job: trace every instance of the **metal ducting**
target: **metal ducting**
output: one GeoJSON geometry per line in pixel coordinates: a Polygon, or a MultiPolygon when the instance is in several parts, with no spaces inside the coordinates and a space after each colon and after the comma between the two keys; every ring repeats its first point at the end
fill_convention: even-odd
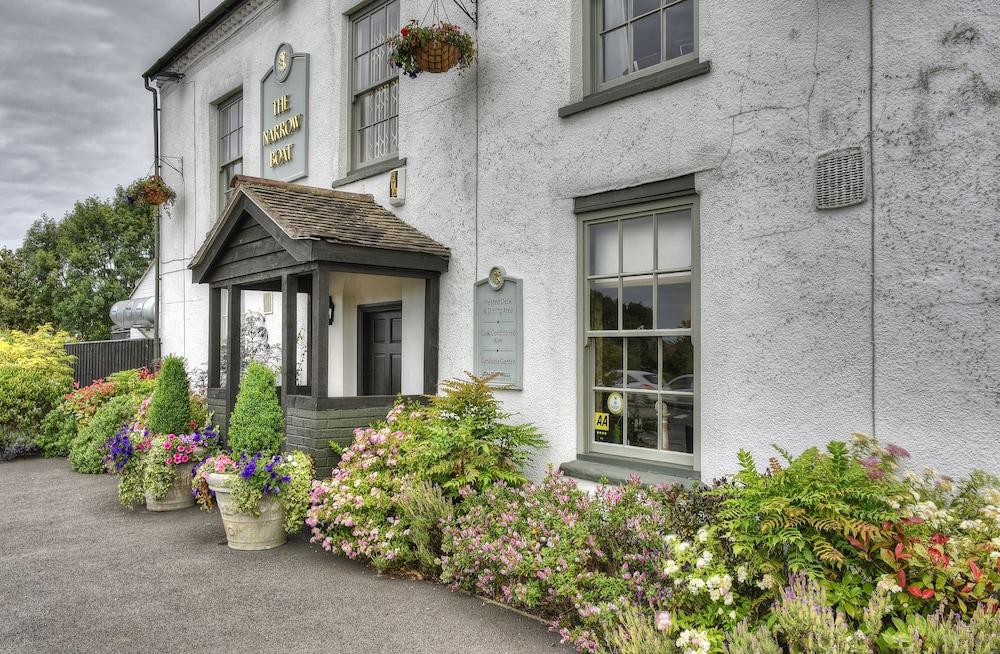
{"type": "Polygon", "coordinates": [[[116,302],[110,310],[110,316],[113,323],[119,327],[126,328],[148,328],[154,326],[155,314],[155,301],[151,296],[144,298],[137,298],[116,302]]]}

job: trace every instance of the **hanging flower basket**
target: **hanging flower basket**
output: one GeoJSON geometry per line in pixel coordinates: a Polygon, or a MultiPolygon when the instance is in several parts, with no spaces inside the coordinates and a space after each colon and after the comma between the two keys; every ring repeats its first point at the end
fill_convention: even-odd
{"type": "Polygon", "coordinates": [[[176,192],[166,184],[163,178],[155,175],[136,181],[127,189],[126,194],[129,203],[150,206],[157,206],[165,204],[172,204],[176,198],[176,192]]]}
{"type": "Polygon", "coordinates": [[[475,61],[476,50],[472,37],[461,29],[458,25],[446,22],[439,22],[429,26],[421,25],[417,20],[412,20],[395,36],[390,38],[388,42],[391,49],[391,61],[407,75],[415,79],[421,72],[444,73],[457,66],[461,71],[467,68],[475,61]]]}
{"type": "Polygon", "coordinates": [[[165,184],[164,180],[158,176],[151,176],[145,180],[141,193],[143,200],[150,205],[160,205],[173,200],[176,196],[173,190],[165,184]]]}

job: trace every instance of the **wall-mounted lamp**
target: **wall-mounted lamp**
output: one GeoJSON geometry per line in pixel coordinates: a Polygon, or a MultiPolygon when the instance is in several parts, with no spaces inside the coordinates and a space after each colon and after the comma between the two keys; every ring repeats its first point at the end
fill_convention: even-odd
{"type": "Polygon", "coordinates": [[[328,325],[332,326],[334,324],[335,308],[335,303],[331,297],[329,300],[329,310],[328,325]]]}

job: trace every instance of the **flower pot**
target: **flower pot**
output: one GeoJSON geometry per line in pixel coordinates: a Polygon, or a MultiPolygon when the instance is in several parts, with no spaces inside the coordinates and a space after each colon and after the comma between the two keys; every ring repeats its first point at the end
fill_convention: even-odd
{"type": "Polygon", "coordinates": [[[236,476],[212,473],[208,477],[209,488],[215,493],[215,499],[222,517],[229,547],[238,550],[265,550],[280,546],[286,542],[286,536],[283,525],[284,509],[278,501],[270,497],[265,497],[260,504],[260,516],[256,517],[235,511],[231,502],[230,487],[236,476]]]}
{"type": "Polygon", "coordinates": [[[440,41],[431,41],[426,46],[413,51],[416,61],[420,68],[427,72],[434,73],[443,73],[453,68],[460,61],[461,53],[457,47],[448,43],[440,41]]]}
{"type": "Polygon", "coordinates": [[[195,500],[191,492],[191,480],[192,472],[195,462],[191,462],[174,466],[174,479],[163,498],[157,499],[147,489],[145,496],[147,510],[157,512],[173,511],[186,508],[194,505],[195,500]]]}

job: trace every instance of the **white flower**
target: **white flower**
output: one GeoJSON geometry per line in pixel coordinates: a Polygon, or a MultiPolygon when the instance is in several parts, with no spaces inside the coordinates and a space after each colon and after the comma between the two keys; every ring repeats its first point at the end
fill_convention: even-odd
{"type": "Polygon", "coordinates": [[[689,589],[693,592],[696,593],[704,589],[706,585],[702,579],[698,578],[693,578],[689,580],[688,585],[689,589]]]}
{"type": "Polygon", "coordinates": [[[708,539],[708,535],[709,535],[707,527],[703,527],[698,530],[697,535],[697,539],[699,543],[706,543],[708,539]]]}
{"type": "Polygon", "coordinates": [[[776,582],[773,576],[769,574],[765,574],[756,584],[760,589],[766,590],[775,586],[776,582]]]}
{"type": "Polygon", "coordinates": [[[680,553],[685,551],[691,547],[690,543],[686,541],[683,541],[676,545],[676,551],[680,553]]]}
{"type": "Polygon", "coordinates": [[[888,575],[881,578],[878,583],[876,589],[882,591],[894,594],[901,592],[902,588],[898,584],[895,576],[888,575]]]}
{"type": "Polygon", "coordinates": [[[748,572],[746,566],[741,564],[737,569],[737,580],[741,583],[745,583],[748,577],[748,572]]]}
{"type": "Polygon", "coordinates": [[[669,576],[675,573],[679,570],[679,565],[672,559],[668,559],[664,565],[664,575],[669,576]]]}
{"type": "Polygon", "coordinates": [[[703,632],[692,630],[684,630],[680,635],[676,642],[677,648],[684,648],[684,654],[708,654],[710,647],[710,641],[707,635],[703,632]]]}

